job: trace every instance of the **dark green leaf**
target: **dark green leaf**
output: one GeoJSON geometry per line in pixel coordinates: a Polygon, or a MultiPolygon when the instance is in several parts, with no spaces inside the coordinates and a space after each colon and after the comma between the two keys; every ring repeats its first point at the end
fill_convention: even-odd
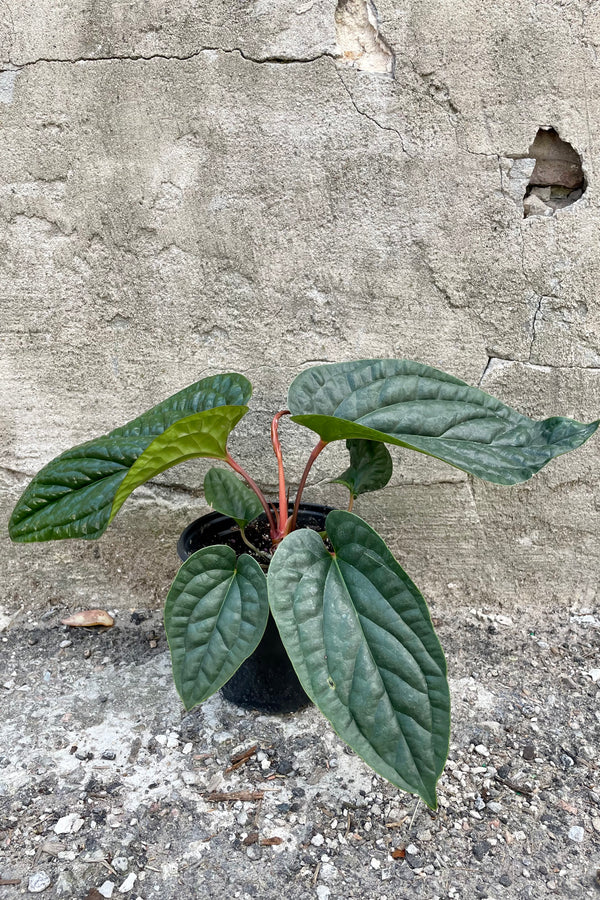
{"type": "Polygon", "coordinates": [[[398,564],[381,538],[356,515],[336,510],[328,515],[325,528],[335,552],[330,554],[315,531],[299,530],[285,538],[276,552],[268,573],[269,603],[287,651],[305,691],[324,713],[340,736],[377,772],[404,790],[418,793],[433,809],[436,804],[435,784],[443,769],[448,749],[450,709],[445,660],[421,594],[398,564]]]}
{"type": "Polygon", "coordinates": [[[238,479],[230,470],[211,468],[206,474],[204,480],[204,489],[206,501],[212,508],[233,519],[242,528],[262,513],[263,509],[261,502],[255,493],[238,479]]]}
{"type": "Polygon", "coordinates": [[[527,480],[553,458],[578,447],[597,430],[600,419],[587,425],[567,418],[553,417],[542,421],[532,420],[485,393],[447,374],[427,366],[406,360],[377,359],[314,367],[302,372],[292,384],[287,398],[293,420],[313,430],[325,441],[356,438],[392,443],[430,455],[486,480],[501,484],[513,484],[527,480]]]}
{"type": "Polygon", "coordinates": [[[243,662],[256,648],[264,632],[268,617],[267,585],[265,576],[257,562],[248,555],[237,557],[231,547],[213,546],[196,551],[181,567],[168,594],[165,609],[165,626],[171,654],[175,684],[187,710],[208,698],[227,682],[243,662]]]}
{"type": "MultiPolygon", "coordinates": [[[[61,454],[40,471],[27,488],[14,509],[9,525],[10,536],[15,541],[25,542],[77,537],[97,538],[104,532],[110,520],[116,494],[136,462],[150,447],[157,438],[182,419],[213,408],[236,407],[239,412],[230,416],[231,428],[246,410],[245,404],[251,395],[251,386],[247,379],[238,374],[226,374],[206,378],[174,395],[129,423],[100,438],[87,442],[61,454]]],[[[137,479],[134,472],[130,485],[137,479]]],[[[119,496],[124,499],[125,487],[119,496]]],[[[146,456],[144,464],[152,457],[146,456]]]]}
{"type": "Polygon", "coordinates": [[[386,486],[392,476],[393,463],[389,452],[383,443],[358,439],[346,440],[346,446],[350,454],[350,466],[336,479],[331,482],[342,484],[347,487],[354,498],[364,493],[376,491],[386,486]]]}

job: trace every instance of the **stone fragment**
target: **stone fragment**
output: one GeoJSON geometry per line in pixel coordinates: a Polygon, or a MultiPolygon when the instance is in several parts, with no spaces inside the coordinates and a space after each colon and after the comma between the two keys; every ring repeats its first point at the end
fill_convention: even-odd
{"type": "Polygon", "coordinates": [[[521,158],[519,159],[504,159],[502,165],[502,171],[509,177],[503,177],[503,190],[514,202],[520,206],[526,191],[535,164],[535,160],[528,158],[521,158]]]}
{"type": "Polygon", "coordinates": [[[372,0],[338,0],[335,17],[337,46],[341,52],[340,58],[343,63],[361,70],[385,74],[393,74],[394,57],[391,51],[379,33],[377,16],[372,0]]]}
{"type": "Polygon", "coordinates": [[[550,200],[553,190],[551,186],[536,186],[531,189],[530,194],[539,197],[541,200],[546,201],[550,200]]]}
{"type": "Polygon", "coordinates": [[[539,129],[535,139],[529,150],[529,156],[535,158],[536,162],[530,181],[530,185],[560,185],[567,188],[574,189],[580,187],[583,181],[583,173],[580,156],[574,148],[567,142],[563,140],[553,128],[539,129]]]}
{"type": "Polygon", "coordinates": [[[585,833],[583,827],[575,825],[570,828],[568,834],[569,839],[575,842],[581,843],[584,839],[585,833]]]}
{"type": "Polygon", "coordinates": [[[524,201],[524,216],[527,217],[535,215],[548,217],[553,215],[554,209],[534,194],[530,194],[524,201]]]}
{"type": "Polygon", "coordinates": [[[136,873],[131,872],[124,881],[119,888],[119,892],[123,893],[127,893],[132,890],[137,877],[136,873]]]}
{"type": "Polygon", "coordinates": [[[115,885],[113,881],[107,880],[97,889],[99,893],[108,900],[112,897],[115,885]]]}
{"type": "Polygon", "coordinates": [[[478,861],[482,861],[489,852],[491,848],[489,842],[484,840],[476,843],[473,847],[473,854],[478,861]]]}
{"type": "Polygon", "coordinates": [[[28,883],[28,893],[40,893],[47,889],[51,885],[51,880],[48,874],[44,871],[40,871],[29,876],[28,883]]]}
{"type": "Polygon", "coordinates": [[[112,859],[112,866],[115,871],[121,874],[125,874],[129,868],[128,858],[122,856],[118,856],[112,859]]]}
{"type": "Polygon", "coordinates": [[[68,834],[76,832],[83,826],[84,820],[75,813],[71,813],[60,818],[55,824],[53,829],[56,834],[68,834]]]}

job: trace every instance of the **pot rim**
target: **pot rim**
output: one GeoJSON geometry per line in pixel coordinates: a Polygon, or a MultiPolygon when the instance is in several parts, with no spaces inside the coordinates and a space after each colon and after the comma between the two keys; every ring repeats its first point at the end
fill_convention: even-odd
{"type": "MultiPolygon", "coordinates": [[[[223,543],[227,535],[227,530],[239,532],[239,527],[235,520],[217,511],[213,510],[195,519],[184,528],[177,542],[177,553],[182,561],[187,560],[191,554],[186,546],[192,533],[202,525],[213,525],[222,527],[223,535],[218,543],[223,543]]],[[[317,513],[325,516],[336,508],[328,505],[306,502],[300,502],[299,512],[317,513]]],[[[256,519],[266,521],[266,516],[263,511],[256,519]]],[[[288,512],[293,511],[293,503],[288,503],[288,512]]],[[[213,546],[211,543],[206,546],[213,546]]]]}

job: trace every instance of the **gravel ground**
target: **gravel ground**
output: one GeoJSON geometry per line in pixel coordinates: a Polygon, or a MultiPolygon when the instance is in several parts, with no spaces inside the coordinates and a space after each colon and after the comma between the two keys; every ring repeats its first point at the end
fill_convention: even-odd
{"type": "Polygon", "coordinates": [[[449,661],[453,706],[453,731],[449,761],[439,786],[440,805],[436,814],[375,775],[339,740],[315,708],[287,716],[266,716],[237,709],[217,696],[186,716],[173,688],[160,613],[120,610],[111,629],[67,629],[59,621],[70,610],[53,608],[35,618],[0,616],[0,688],[3,711],[0,735],[0,899],[26,894],[95,900],[111,896],[129,898],[299,898],[377,900],[436,898],[600,898],[600,616],[597,609],[564,608],[503,616],[437,604],[432,613],[449,661]]]}

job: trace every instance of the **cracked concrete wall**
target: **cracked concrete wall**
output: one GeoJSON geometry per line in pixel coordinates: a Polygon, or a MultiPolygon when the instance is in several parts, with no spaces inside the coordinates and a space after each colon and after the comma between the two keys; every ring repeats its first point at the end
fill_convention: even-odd
{"type": "MultiPolygon", "coordinates": [[[[344,3],[344,37],[335,0],[253,0],[242,5],[231,0],[114,3],[0,0],[0,282],[1,522],[5,522],[28,478],[62,449],[108,430],[203,375],[233,369],[247,374],[256,386],[252,410],[234,440],[235,451],[269,491],[275,489],[275,467],[264,470],[270,416],[282,406],[290,379],[311,361],[405,355],[447,370],[534,416],[563,414],[590,421],[600,410],[599,199],[596,176],[600,111],[600,13],[595,2],[386,0],[344,3]],[[523,217],[522,197],[510,175],[541,127],[552,127],[581,154],[588,189],[580,200],[549,218],[523,217]],[[351,30],[363,21],[372,29],[362,38],[351,30]]],[[[596,597],[600,555],[600,495],[597,482],[600,442],[596,437],[577,453],[557,460],[530,482],[514,489],[495,488],[427,458],[397,451],[392,489],[361,500],[356,507],[386,538],[428,598],[450,593],[460,603],[521,606],[550,599],[590,604],[596,597]]],[[[135,493],[101,541],[12,546],[2,528],[2,602],[11,609],[55,603],[146,606],[161,601],[177,565],[173,539],[189,518],[205,509],[200,491],[205,463],[173,470],[135,493]]],[[[344,492],[325,483],[344,456],[339,448],[319,457],[307,498],[344,502],[344,492]]],[[[287,424],[282,427],[290,477],[297,480],[312,438],[287,424]]]]}

